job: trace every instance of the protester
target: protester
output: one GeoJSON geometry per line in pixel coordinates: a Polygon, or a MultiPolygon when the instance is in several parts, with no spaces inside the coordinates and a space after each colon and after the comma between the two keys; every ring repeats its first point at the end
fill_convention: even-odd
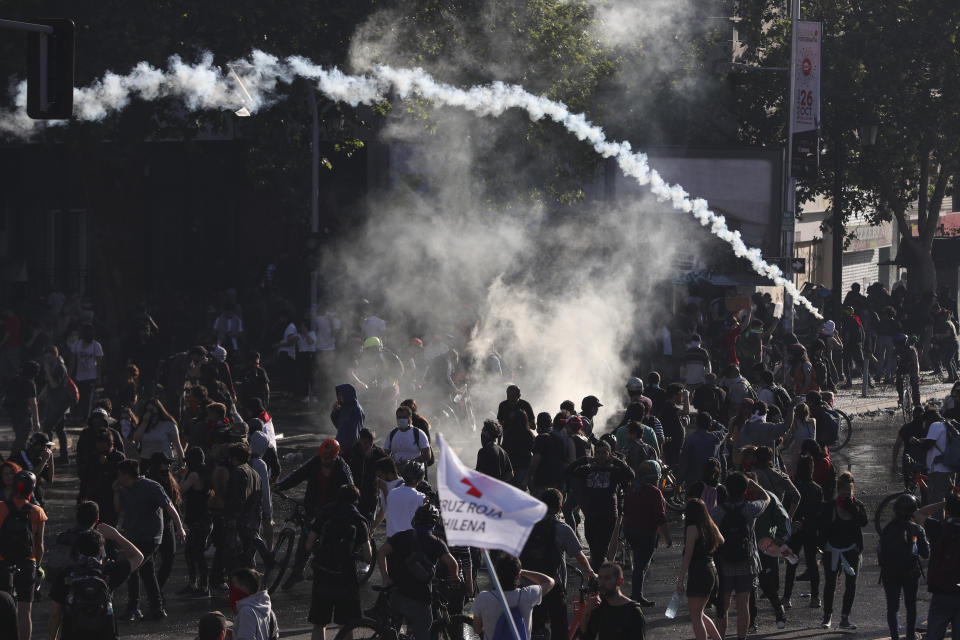
{"type": "Polygon", "coordinates": [[[626,463],[611,454],[609,445],[605,442],[597,444],[595,456],[582,458],[574,462],[567,470],[568,474],[583,481],[583,507],[585,514],[584,530],[592,564],[602,564],[605,560],[609,543],[617,521],[617,494],[619,487],[633,480],[635,473],[626,463]]]}
{"type": "Polygon", "coordinates": [[[230,605],[235,614],[232,636],[233,640],[280,640],[280,631],[276,616],[272,609],[271,600],[266,590],[262,590],[262,576],[255,570],[248,568],[241,568],[232,572],[229,595],[230,605]]]}
{"type": "Polygon", "coordinates": [[[203,449],[199,447],[192,447],[185,453],[187,474],[180,486],[184,500],[183,518],[187,531],[184,547],[184,554],[188,571],[188,584],[180,593],[192,598],[203,599],[210,597],[208,566],[205,553],[212,531],[212,520],[208,502],[210,489],[208,476],[209,470],[203,449]]]}
{"type": "MultiPolygon", "coordinates": [[[[552,590],[555,585],[554,579],[547,575],[522,568],[520,559],[505,553],[497,556],[494,562],[494,571],[504,593],[510,616],[523,637],[531,637],[533,611],[552,590]],[[520,579],[533,583],[528,586],[520,586],[520,579]]],[[[504,632],[509,633],[509,623],[505,617],[504,607],[498,595],[492,591],[485,591],[478,594],[472,609],[474,630],[488,640],[505,636],[504,632]]]]}
{"type": "Polygon", "coordinates": [[[111,594],[140,567],[144,557],[137,547],[114,528],[104,523],[99,523],[95,527],[78,534],[74,546],[78,557],[63,572],[54,577],[50,591],[51,606],[48,636],[56,639],[59,633],[60,640],[114,640],[118,637],[116,616],[111,594]],[[106,558],[105,541],[117,547],[120,553],[120,558],[115,560],[106,558]]]}
{"type": "Polygon", "coordinates": [[[360,430],[364,428],[365,414],[357,399],[357,392],[353,384],[341,384],[336,387],[336,400],[331,411],[330,418],[337,431],[336,439],[340,446],[347,448],[351,447],[359,436],[360,430]]]}
{"type": "Polygon", "coordinates": [[[506,399],[499,404],[497,415],[497,420],[503,428],[503,447],[509,455],[514,474],[514,479],[513,483],[517,486],[525,486],[527,473],[532,457],[532,447],[535,436],[533,428],[536,423],[533,409],[527,401],[521,398],[520,388],[515,385],[509,385],[506,391],[506,399]]]}
{"type": "Polygon", "coordinates": [[[718,587],[719,581],[713,555],[725,541],[703,501],[697,497],[687,501],[684,516],[685,530],[684,537],[685,541],[680,571],[676,585],[677,592],[686,591],[690,618],[696,640],[705,640],[708,636],[713,640],[722,640],[723,636],[718,630],[712,619],[705,613],[705,608],[718,587]]]}
{"type": "Polygon", "coordinates": [[[398,465],[410,460],[427,464],[431,458],[431,448],[429,440],[425,433],[413,425],[413,417],[412,410],[406,406],[401,406],[396,409],[396,427],[390,431],[384,443],[384,450],[393,457],[398,465]]]}
{"type": "Polygon", "coordinates": [[[655,460],[648,460],[638,465],[637,475],[624,493],[622,530],[626,541],[630,544],[633,556],[633,570],[630,599],[646,607],[652,607],[656,604],[644,597],[643,588],[646,573],[651,563],[660,537],[665,538],[667,548],[673,546],[669,527],[666,519],[665,500],[658,486],[660,478],[660,466],[655,460]]]}
{"type": "Polygon", "coordinates": [[[386,499],[384,513],[386,524],[386,534],[388,538],[398,533],[412,528],[412,520],[419,508],[426,503],[427,497],[417,489],[425,476],[425,469],[422,464],[411,460],[405,463],[400,472],[403,483],[390,490],[386,499]]]}
{"type": "Polygon", "coordinates": [[[529,569],[553,578],[556,587],[543,596],[541,604],[536,606],[533,613],[533,631],[543,631],[546,625],[550,624],[550,639],[555,640],[567,640],[569,626],[566,603],[567,559],[576,559],[587,581],[598,577],[584,554],[578,538],[571,527],[560,520],[562,496],[559,490],[550,487],[541,494],[541,500],[547,505],[547,513],[541,521],[534,525],[520,556],[521,563],[529,569]]]}
{"type": "Polygon", "coordinates": [[[513,480],[514,474],[508,453],[499,444],[503,434],[502,427],[494,420],[489,419],[484,421],[480,436],[482,445],[477,454],[476,470],[504,482],[509,483],[513,480]]]}
{"type": "Polygon", "coordinates": [[[104,354],[102,346],[95,338],[94,326],[90,324],[85,324],[80,327],[78,340],[70,345],[70,349],[73,356],[73,365],[72,378],[76,381],[79,391],[79,401],[77,409],[81,419],[89,416],[93,408],[96,383],[100,377],[100,370],[104,354]]]}
{"type": "Polygon", "coordinates": [[[917,601],[920,577],[922,573],[921,558],[929,558],[930,551],[924,529],[911,520],[919,507],[915,496],[904,493],[894,501],[894,520],[887,524],[881,532],[878,547],[878,560],[881,572],[881,579],[886,598],[888,626],[892,640],[900,640],[898,613],[902,591],[906,615],[906,638],[912,640],[916,639],[917,601]]]}
{"type": "Polygon", "coordinates": [[[416,510],[411,527],[389,537],[378,550],[377,563],[384,587],[396,585],[390,596],[390,605],[393,615],[406,621],[414,640],[430,640],[430,630],[433,620],[431,605],[432,581],[439,562],[443,562],[449,582],[459,582],[459,567],[445,544],[434,536],[432,531],[440,521],[440,514],[435,506],[423,505],[416,510]]]}
{"type": "Polygon", "coordinates": [[[11,420],[15,438],[11,448],[14,453],[24,447],[31,432],[41,430],[40,418],[35,381],[40,371],[39,365],[33,361],[29,361],[20,366],[16,376],[6,386],[4,400],[4,407],[11,420]]]}
{"type": "Polygon", "coordinates": [[[580,631],[584,640],[641,640],[645,638],[646,625],[644,616],[640,605],[623,595],[620,589],[623,582],[623,571],[619,564],[607,562],[600,567],[598,580],[599,592],[595,594],[590,594],[584,604],[583,616],[580,625],[580,631]]]}
{"type": "Polygon", "coordinates": [[[388,456],[387,452],[381,447],[375,444],[375,435],[369,428],[365,428],[360,431],[357,443],[348,451],[345,457],[360,492],[360,499],[358,508],[369,522],[373,522],[378,503],[379,493],[377,479],[376,465],[382,459],[388,456]]]}
{"type": "Polygon", "coordinates": [[[38,576],[42,577],[41,565],[44,553],[44,532],[48,514],[40,507],[30,502],[36,483],[36,477],[29,471],[21,470],[13,477],[11,498],[0,504],[0,535],[5,544],[0,549],[0,590],[16,596],[18,625],[21,638],[32,638],[32,608],[38,576]]]}
{"type": "Polygon", "coordinates": [[[532,495],[542,495],[545,490],[550,488],[559,490],[564,487],[565,455],[565,441],[560,432],[553,429],[553,421],[548,413],[538,413],[536,426],[538,434],[535,439],[532,447],[533,455],[529,469],[527,483],[532,495]]]}
{"type": "Polygon", "coordinates": [[[913,519],[922,523],[930,542],[930,559],[927,577],[927,587],[931,595],[928,615],[926,640],[943,640],[948,626],[952,625],[954,636],[960,628],[960,587],[956,578],[960,573],[960,496],[953,494],[946,497],[944,502],[936,503],[923,507],[916,512],[913,519]],[[942,520],[932,516],[942,510],[946,517],[942,520]]]}
{"type": "Polygon", "coordinates": [[[846,575],[839,628],[850,630],[858,628],[849,620],[856,592],[857,582],[861,568],[861,560],[863,549],[863,538],[862,529],[868,522],[864,504],[854,497],[854,480],[852,474],[845,472],[839,476],[837,483],[837,501],[825,503],[819,522],[821,531],[820,540],[823,551],[824,584],[823,599],[824,612],[821,626],[829,629],[831,625],[837,579],[841,571],[846,575]]]}
{"type": "Polygon", "coordinates": [[[70,381],[67,369],[56,345],[49,345],[43,349],[42,372],[42,390],[38,398],[41,425],[44,432],[50,437],[56,432],[59,445],[59,452],[57,463],[64,466],[68,463],[68,442],[65,429],[65,415],[75,400],[76,385],[70,381]]]}

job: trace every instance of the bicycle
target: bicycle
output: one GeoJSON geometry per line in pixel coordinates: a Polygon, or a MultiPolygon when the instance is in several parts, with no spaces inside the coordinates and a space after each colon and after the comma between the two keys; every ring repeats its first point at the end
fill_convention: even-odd
{"type": "Polygon", "coordinates": [[[914,495],[920,505],[926,505],[928,496],[927,477],[924,469],[918,464],[914,473],[910,476],[906,477],[904,483],[904,490],[887,495],[881,500],[876,509],[874,519],[876,531],[880,534],[884,527],[894,519],[894,503],[898,497],[904,494],[914,495]]]}
{"type": "MultiPolygon", "coordinates": [[[[391,585],[387,587],[373,586],[373,590],[379,594],[373,607],[364,611],[366,617],[351,621],[343,625],[336,635],[334,640],[413,640],[412,636],[407,630],[402,618],[394,615],[390,607],[389,594],[395,588],[391,585]]],[[[430,632],[432,640],[482,640],[473,627],[473,617],[466,614],[449,614],[447,603],[435,585],[432,591],[432,606],[434,619],[430,632]]]]}
{"type": "Polygon", "coordinates": [[[579,568],[567,563],[567,568],[568,576],[573,575],[577,577],[578,581],[578,587],[572,601],[573,619],[568,632],[568,640],[574,640],[580,637],[580,625],[583,618],[583,612],[587,595],[598,591],[598,585],[595,580],[587,581],[583,573],[579,568]]]}
{"type": "Polygon", "coordinates": [[[686,507],[686,498],[685,489],[682,483],[678,481],[670,467],[664,466],[663,469],[659,487],[664,496],[667,508],[675,512],[683,512],[686,507]]]}
{"type": "MultiPolygon", "coordinates": [[[[284,524],[277,536],[270,557],[270,561],[265,560],[265,571],[263,581],[268,587],[267,592],[273,594],[281,585],[296,546],[298,531],[302,537],[309,534],[309,517],[303,503],[292,498],[279,491],[275,491],[273,495],[293,505],[294,509],[284,520],[284,524]]],[[[375,541],[371,533],[370,541],[372,557],[370,563],[356,562],[358,583],[362,585],[368,581],[376,566],[374,559],[377,553],[375,541]]],[[[311,563],[307,562],[303,568],[305,574],[311,570],[311,563]]]]}

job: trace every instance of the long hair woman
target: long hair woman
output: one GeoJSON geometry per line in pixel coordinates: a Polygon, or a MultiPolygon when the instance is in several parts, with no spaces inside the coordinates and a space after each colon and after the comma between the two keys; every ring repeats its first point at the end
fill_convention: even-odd
{"type": "Polygon", "coordinates": [[[161,401],[156,398],[152,398],[146,402],[137,427],[134,432],[132,440],[139,445],[141,462],[144,466],[149,463],[154,454],[160,453],[167,459],[174,459],[175,454],[177,459],[182,460],[184,452],[177,424],[175,420],[164,407],[161,401]]]}
{"type": "Polygon", "coordinates": [[[705,640],[708,636],[713,640],[723,640],[712,619],[704,612],[712,593],[718,585],[718,576],[712,553],[725,541],[702,500],[695,498],[687,502],[684,515],[685,529],[685,544],[680,574],[677,579],[676,589],[679,593],[686,588],[689,613],[696,640],[705,640]]]}

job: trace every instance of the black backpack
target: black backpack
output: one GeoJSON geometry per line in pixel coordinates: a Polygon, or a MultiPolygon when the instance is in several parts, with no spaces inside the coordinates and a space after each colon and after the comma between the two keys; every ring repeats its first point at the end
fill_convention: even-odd
{"type": "Polygon", "coordinates": [[[16,563],[28,559],[33,555],[34,541],[32,524],[29,517],[32,507],[28,502],[19,510],[11,499],[6,504],[8,513],[0,529],[0,549],[5,560],[10,563],[16,563]]]}
{"type": "Polygon", "coordinates": [[[64,637],[81,637],[114,639],[118,637],[113,607],[111,590],[99,567],[93,567],[91,562],[73,567],[65,578],[68,590],[64,606],[64,637]]]}
{"type": "Polygon", "coordinates": [[[555,517],[549,515],[535,524],[524,546],[520,556],[522,566],[528,569],[542,573],[551,577],[556,578],[563,563],[563,553],[556,543],[556,529],[559,524],[555,517]]]}
{"type": "Polygon", "coordinates": [[[781,411],[782,416],[788,416],[788,413],[792,405],[792,399],[789,393],[780,385],[774,384],[771,389],[773,393],[775,402],[781,411]]]}
{"type": "Polygon", "coordinates": [[[908,522],[901,520],[894,520],[886,525],[880,534],[878,559],[883,577],[898,578],[920,573],[919,557],[915,545],[915,536],[924,535],[922,531],[917,531],[908,522]]]}
{"type": "Polygon", "coordinates": [[[817,421],[816,430],[816,440],[823,446],[831,446],[835,444],[839,438],[840,422],[840,416],[825,406],[815,416],[817,421]]]}
{"type": "Polygon", "coordinates": [[[752,532],[743,511],[743,505],[733,508],[724,504],[724,515],[720,523],[719,528],[724,538],[724,543],[719,547],[718,551],[721,559],[728,562],[741,562],[749,560],[753,557],[752,532]]]}
{"type": "Polygon", "coordinates": [[[356,523],[341,517],[329,517],[320,528],[319,535],[314,547],[313,566],[315,574],[323,574],[329,577],[342,578],[355,574],[354,558],[358,527],[356,523]]]}
{"type": "Polygon", "coordinates": [[[436,572],[436,566],[423,550],[418,533],[415,528],[411,530],[413,538],[413,547],[403,561],[405,567],[409,575],[416,581],[420,583],[427,584],[432,582],[436,572]]]}

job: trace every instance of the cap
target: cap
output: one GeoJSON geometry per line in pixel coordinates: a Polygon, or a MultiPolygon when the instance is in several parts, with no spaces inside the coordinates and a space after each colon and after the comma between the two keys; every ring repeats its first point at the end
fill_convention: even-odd
{"type": "Polygon", "coordinates": [[[602,407],[603,405],[596,396],[590,395],[583,398],[581,405],[584,406],[591,406],[602,407]]]}
{"type": "Polygon", "coordinates": [[[823,325],[823,333],[828,336],[834,335],[835,327],[835,322],[831,320],[826,320],[823,325]]]}
{"type": "Polygon", "coordinates": [[[223,632],[229,629],[234,625],[219,611],[207,613],[200,617],[197,640],[217,640],[223,632]]]}

